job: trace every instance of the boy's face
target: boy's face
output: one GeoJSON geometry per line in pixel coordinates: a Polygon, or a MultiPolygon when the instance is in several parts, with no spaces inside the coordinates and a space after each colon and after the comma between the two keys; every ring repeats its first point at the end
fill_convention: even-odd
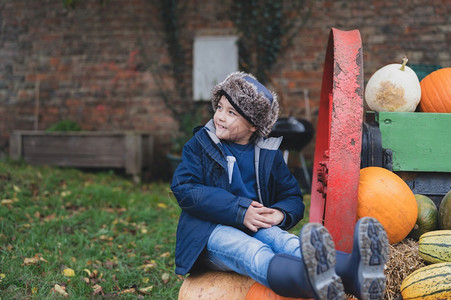
{"type": "Polygon", "coordinates": [[[239,144],[247,144],[249,141],[252,134],[256,131],[256,127],[249,123],[245,118],[240,115],[230,103],[225,96],[222,96],[219,102],[213,118],[216,129],[216,134],[218,138],[239,144]]]}

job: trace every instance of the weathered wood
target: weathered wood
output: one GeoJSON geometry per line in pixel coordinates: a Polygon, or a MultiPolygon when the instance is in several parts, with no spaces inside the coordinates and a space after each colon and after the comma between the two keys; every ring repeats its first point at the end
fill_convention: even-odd
{"type": "Polygon", "coordinates": [[[124,161],[116,156],[112,156],[104,155],[100,156],[94,155],[93,156],[81,155],[76,156],[72,155],[65,155],[63,152],[57,155],[53,154],[49,155],[24,155],[23,158],[27,163],[38,165],[50,165],[68,167],[74,167],[97,168],[124,168],[124,161]]]}
{"type": "Polygon", "coordinates": [[[113,168],[125,168],[127,174],[133,175],[135,181],[139,181],[139,176],[144,166],[149,166],[152,161],[153,151],[153,137],[147,133],[131,132],[53,132],[31,131],[14,131],[10,137],[10,156],[15,159],[23,158],[27,162],[31,164],[43,164],[68,167],[113,168]]]}
{"type": "Polygon", "coordinates": [[[391,149],[393,153],[393,171],[410,171],[433,172],[451,172],[451,114],[442,113],[398,112],[378,112],[377,117],[382,138],[382,147],[385,149],[391,149]]]}
{"type": "MultiPolygon", "coordinates": [[[[127,173],[132,174],[136,174],[140,173],[142,166],[142,142],[141,135],[137,134],[127,134],[124,141],[125,145],[125,159],[124,163],[125,167],[127,173]]],[[[138,179],[136,176],[134,179],[136,182],[138,179]]]]}
{"type": "Polygon", "coordinates": [[[146,134],[142,133],[142,163],[143,167],[147,167],[152,165],[153,161],[154,153],[154,141],[153,137],[148,134],[146,134]]]}
{"type": "Polygon", "coordinates": [[[18,159],[21,157],[22,151],[22,145],[21,138],[22,140],[21,133],[19,132],[13,132],[10,136],[10,157],[13,159],[18,159]]]}

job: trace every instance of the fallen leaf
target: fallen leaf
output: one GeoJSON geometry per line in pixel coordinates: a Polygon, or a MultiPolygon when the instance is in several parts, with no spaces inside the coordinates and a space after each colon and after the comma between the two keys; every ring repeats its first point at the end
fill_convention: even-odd
{"type": "Polygon", "coordinates": [[[9,205],[13,204],[14,201],[11,199],[2,199],[1,201],[1,205],[9,205]]]}
{"type": "Polygon", "coordinates": [[[19,202],[19,199],[15,197],[16,198],[10,199],[2,199],[0,202],[1,205],[5,205],[6,207],[6,205],[10,206],[12,204],[16,202],[19,202]]]}
{"type": "Polygon", "coordinates": [[[164,203],[159,203],[158,202],[157,207],[165,209],[167,208],[167,205],[164,203]]]}
{"type": "Polygon", "coordinates": [[[164,284],[167,284],[168,283],[170,278],[170,274],[168,273],[164,273],[161,278],[162,278],[164,284]]]}
{"type": "Polygon", "coordinates": [[[91,277],[91,271],[88,269],[83,269],[83,271],[87,273],[88,277],[91,277]]]}
{"type": "Polygon", "coordinates": [[[90,283],[90,279],[86,277],[85,277],[81,279],[83,280],[83,281],[88,284],[90,283]]]}
{"type": "Polygon", "coordinates": [[[100,235],[99,238],[101,240],[107,241],[111,241],[115,238],[105,235],[100,235]]]}
{"type": "Polygon", "coordinates": [[[150,263],[148,264],[143,265],[139,267],[137,268],[139,269],[148,269],[153,268],[157,265],[154,263],[150,263]]]}
{"type": "Polygon", "coordinates": [[[50,221],[55,219],[56,218],[56,214],[55,213],[51,213],[53,214],[47,216],[42,220],[46,221],[50,221]]]}
{"type": "Polygon", "coordinates": [[[119,292],[118,295],[130,293],[135,293],[136,291],[136,289],[134,288],[128,288],[130,289],[126,289],[124,290],[119,292]]]}
{"type": "Polygon", "coordinates": [[[142,278],[142,282],[144,283],[148,283],[150,280],[151,279],[147,277],[143,277],[145,278],[142,278]]]}
{"type": "Polygon", "coordinates": [[[149,286],[147,287],[138,289],[139,292],[143,294],[149,295],[153,288],[153,286],[149,286]]]}
{"type": "Polygon", "coordinates": [[[166,252],[162,254],[158,257],[162,258],[165,258],[170,256],[170,252],[166,252]]]}
{"type": "Polygon", "coordinates": [[[42,261],[43,262],[49,262],[40,256],[36,254],[34,257],[28,258],[24,258],[24,265],[33,265],[38,263],[42,261]]]}
{"type": "Polygon", "coordinates": [[[38,288],[37,287],[33,287],[31,290],[33,295],[36,294],[37,294],[38,290],[38,288]]]}
{"type": "Polygon", "coordinates": [[[60,195],[62,196],[60,197],[66,197],[71,194],[71,191],[62,191],[60,195]]]}
{"type": "Polygon", "coordinates": [[[92,285],[92,289],[95,291],[93,291],[93,295],[96,295],[102,293],[103,295],[103,289],[100,285],[96,284],[93,287],[92,285]]]}
{"type": "Polygon", "coordinates": [[[7,276],[3,273],[1,273],[0,276],[0,282],[1,284],[2,280],[7,276]]]}
{"type": "Polygon", "coordinates": [[[21,192],[21,190],[18,186],[14,185],[13,184],[13,188],[15,192],[21,192]]]}
{"type": "Polygon", "coordinates": [[[53,289],[55,292],[65,297],[67,297],[70,295],[65,291],[65,287],[63,287],[57,284],[56,283],[53,289]]]}
{"type": "Polygon", "coordinates": [[[104,264],[106,269],[110,270],[114,268],[114,262],[110,260],[107,260],[104,264]]]}
{"type": "Polygon", "coordinates": [[[75,276],[75,274],[74,270],[70,268],[65,268],[67,269],[64,269],[62,273],[63,273],[63,275],[67,277],[71,277],[75,276]]]}

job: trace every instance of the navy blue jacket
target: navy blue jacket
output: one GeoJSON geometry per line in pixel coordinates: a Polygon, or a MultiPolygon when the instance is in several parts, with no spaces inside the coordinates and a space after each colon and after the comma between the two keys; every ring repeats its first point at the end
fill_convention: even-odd
{"type": "Polygon", "coordinates": [[[304,205],[299,185],[284,162],[282,153],[278,148],[282,138],[257,139],[255,143],[255,165],[258,199],[250,199],[231,194],[228,173],[227,159],[220,141],[215,134],[215,130],[212,120],[194,134],[183,148],[182,160],[175,172],[172,181],[171,188],[182,210],[177,230],[177,237],[175,254],[176,266],[175,273],[183,275],[190,271],[206,245],[210,235],[217,224],[229,225],[246,231],[243,221],[247,209],[253,200],[261,202],[264,206],[278,209],[284,212],[286,219],[278,226],[286,230],[296,225],[303,218],[304,205]]]}

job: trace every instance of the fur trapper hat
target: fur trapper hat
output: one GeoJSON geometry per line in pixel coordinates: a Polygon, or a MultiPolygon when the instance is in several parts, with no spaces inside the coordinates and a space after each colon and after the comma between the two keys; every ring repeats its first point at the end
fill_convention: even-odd
{"type": "Polygon", "coordinates": [[[274,92],[270,91],[256,79],[253,75],[242,72],[236,72],[230,74],[224,81],[216,85],[212,91],[212,106],[214,111],[216,111],[220,98],[224,95],[239,114],[256,127],[256,135],[262,137],[268,136],[275,122],[277,121],[279,112],[279,105],[277,100],[277,96],[274,92]]]}

